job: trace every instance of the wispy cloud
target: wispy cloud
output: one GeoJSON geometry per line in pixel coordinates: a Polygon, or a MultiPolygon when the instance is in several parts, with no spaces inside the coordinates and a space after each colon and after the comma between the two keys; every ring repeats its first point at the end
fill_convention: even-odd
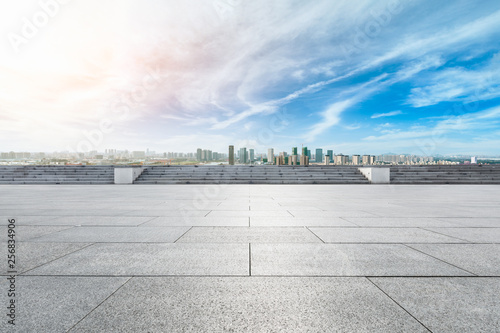
{"type": "Polygon", "coordinates": [[[374,114],[370,117],[373,119],[375,119],[383,117],[389,117],[398,115],[403,114],[403,112],[399,110],[395,111],[393,111],[385,113],[382,113],[374,114]]]}

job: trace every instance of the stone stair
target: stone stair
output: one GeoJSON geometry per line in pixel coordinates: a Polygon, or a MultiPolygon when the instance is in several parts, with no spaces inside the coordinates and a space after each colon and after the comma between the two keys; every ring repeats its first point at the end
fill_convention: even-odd
{"type": "Polygon", "coordinates": [[[114,184],[114,166],[0,166],[0,184],[114,184]]]}
{"type": "Polygon", "coordinates": [[[391,184],[500,184],[500,165],[423,165],[421,166],[391,166],[390,176],[391,180],[391,184]]]}
{"type": "Polygon", "coordinates": [[[332,166],[309,166],[305,167],[297,166],[242,166],[217,165],[213,166],[155,166],[147,167],[134,183],[137,184],[368,184],[367,179],[359,172],[357,167],[344,166],[340,167],[332,166]]]}

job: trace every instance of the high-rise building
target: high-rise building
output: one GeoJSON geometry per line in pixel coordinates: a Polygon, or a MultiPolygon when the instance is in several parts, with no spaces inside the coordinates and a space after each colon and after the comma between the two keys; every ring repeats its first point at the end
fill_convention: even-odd
{"type": "Polygon", "coordinates": [[[298,155],[297,148],[298,147],[293,147],[292,150],[292,157],[294,155],[298,155]]]}
{"type": "Polygon", "coordinates": [[[342,154],[337,154],[339,155],[335,155],[334,160],[335,165],[344,165],[344,155],[342,154]]]}
{"type": "Polygon", "coordinates": [[[268,163],[273,164],[274,164],[274,150],[273,148],[269,148],[268,151],[268,163]]]}
{"type": "Polygon", "coordinates": [[[368,164],[374,165],[375,163],[375,156],[370,156],[370,163],[368,164]]]}
{"type": "Polygon", "coordinates": [[[247,163],[247,152],[245,147],[241,148],[240,149],[239,157],[240,163],[245,164],[247,163]]]}
{"type": "Polygon", "coordinates": [[[358,165],[362,164],[360,162],[360,155],[353,155],[352,158],[352,164],[354,165],[358,165]]]}
{"type": "Polygon", "coordinates": [[[309,165],[309,157],[307,155],[303,154],[302,154],[300,158],[300,164],[301,166],[305,166],[309,165]]]}
{"type": "Polygon", "coordinates": [[[323,160],[323,150],[321,148],[317,148],[316,151],[315,158],[315,162],[317,163],[321,163],[323,160]]]}
{"type": "Polygon", "coordinates": [[[255,161],[255,156],[254,149],[249,149],[249,162],[252,163],[255,161]]]}
{"type": "Polygon", "coordinates": [[[370,163],[370,155],[363,155],[362,158],[362,164],[365,165],[369,165],[370,163]]]}
{"type": "Polygon", "coordinates": [[[327,150],[327,156],[328,154],[330,158],[330,162],[333,162],[334,155],[333,154],[333,150],[327,150]]]}
{"type": "Polygon", "coordinates": [[[234,165],[234,147],[233,145],[229,145],[229,155],[228,157],[229,165],[234,165]]]}
{"type": "Polygon", "coordinates": [[[330,157],[328,154],[324,156],[324,164],[326,165],[330,165],[330,157]]]}

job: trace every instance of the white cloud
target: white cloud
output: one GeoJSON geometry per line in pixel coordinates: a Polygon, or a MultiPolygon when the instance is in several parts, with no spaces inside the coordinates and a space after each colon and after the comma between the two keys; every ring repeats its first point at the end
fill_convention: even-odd
{"type": "Polygon", "coordinates": [[[373,119],[384,117],[389,117],[399,115],[403,113],[402,111],[398,110],[397,111],[393,111],[385,113],[374,114],[370,117],[373,119]]]}
{"type": "Polygon", "coordinates": [[[408,99],[408,103],[414,107],[423,107],[437,104],[444,101],[461,101],[465,103],[491,99],[500,96],[500,66],[500,54],[496,54],[486,65],[479,69],[473,70],[458,67],[454,68],[449,68],[430,74],[428,80],[430,84],[412,89],[411,94],[408,99]]]}
{"type": "Polygon", "coordinates": [[[460,131],[475,131],[489,129],[498,127],[500,123],[500,107],[494,107],[482,111],[456,116],[451,116],[447,119],[439,121],[435,126],[431,128],[422,126],[414,127],[409,131],[399,131],[378,136],[369,136],[364,138],[365,141],[385,141],[406,139],[413,138],[436,137],[460,131]]]}
{"type": "Polygon", "coordinates": [[[339,102],[337,102],[329,106],[327,109],[320,113],[322,120],[313,126],[312,126],[306,137],[308,141],[314,141],[315,137],[340,122],[340,114],[355,103],[356,100],[350,99],[339,102]]]}

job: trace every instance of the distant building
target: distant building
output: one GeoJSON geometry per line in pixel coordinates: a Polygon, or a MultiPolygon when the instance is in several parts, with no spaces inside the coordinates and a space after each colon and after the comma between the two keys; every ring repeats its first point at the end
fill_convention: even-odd
{"type": "Polygon", "coordinates": [[[362,164],[364,165],[368,165],[372,164],[370,162],[370,155],[363,155],[362,158],[362,164]]]}
{"type": "Polygon", "coordinates": [[[326,165],[330,165],[330,157],[328,154],[324,156],[324,164],[326,165]]]}
{"type": "Polygon", "coordinates": [[[273,148],[269,148],[268,151],[268,163],[273,164],[274,164],[274,150],[273,148]]]}
{"type": "Polygon", "coordinates": [[[254,149],[249,149],[249,162],[252,163],[255,161],[255,156],[254,149]]]}
{"type": "MultiPolygon", "coordinates": [[[[137,159],[144,158],[145,158],[145,152],[143,151],[132,151],[132,157],[137,159]]],[[[95,156],[95,155],[96,154],[92,155],[95,156]]]]}
{"type": "Polygon", "coordinates": [[[477,164],[477,157],[476,156],[472,156],[471,159],[471,164],[477,164]]]}
{"type": "Polygon", "coordinates": [[[339,155],[335,155],[334,161],[335,165],[348,165],[349,163],[349,155],[337,154],[339,155]]]}
{"type": "Polygon", "coordinates": [[[321,163],[323,160],[323,150],[321,148],[317,148],[316,151],[315,158],[315,162],[317,163],[321,163]]]}
{"type": "Polygon", "coordinates": [[[327,156],[328,154],[330,158],[330,162],[333,162],[333,155],[334,157],[333,152],[333,150],[327,150],[327,156]]]}
{"type": "Polygon", "coordinates": [[[368,164],[373,165],[374,165],[376,160],[376,157],[372,155],[371,157],[370,155],[370,163],[368,164]]]}
{"type": "Polygon", "coordinates": [[[309,165],[309,157],[307,155],[303,154],[300,157],[300,165],[305,166],[309,165]]]}
{"type": "Polygon", "coordinates": [[[234,147],[233,145],[229,145],[229,155],[228,157],[229,165],[234,165],[234,147]]]}
{"type": "Polygon", "coordinates": [[[352,164],[355,165],[360,165],[361,163],[360,159],[360,155],[353,155],[352,158],[352,164]]]}
{"type": "Polygon", "coordinates": [[[245,164],[247,163],[247,152],[246,147],[242,147],[244,148],[240,148],[239,158],[240,162],[240,163],[245,164]]]}

